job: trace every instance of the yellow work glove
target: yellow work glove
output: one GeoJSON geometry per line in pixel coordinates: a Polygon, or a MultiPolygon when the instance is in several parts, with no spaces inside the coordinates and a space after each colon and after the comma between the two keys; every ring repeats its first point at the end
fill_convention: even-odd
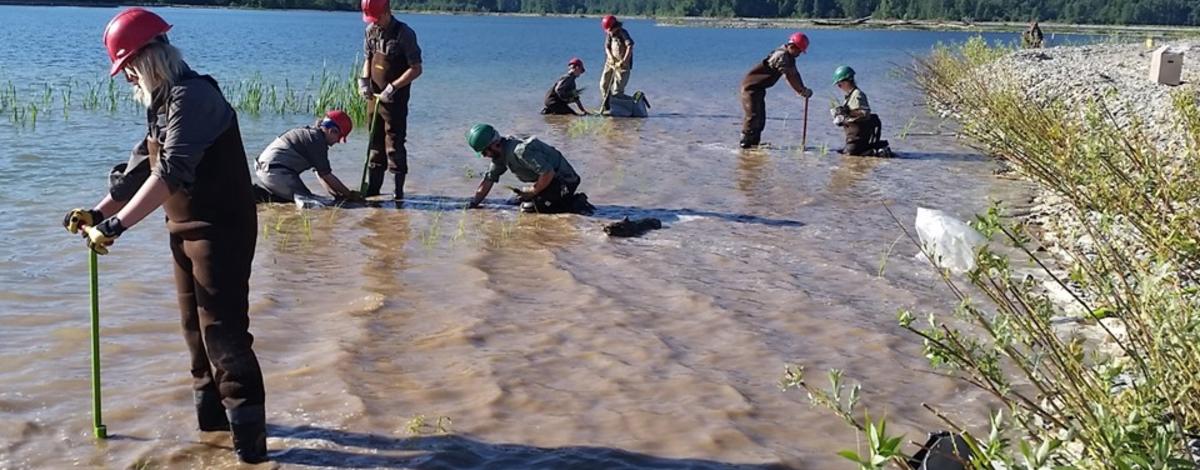
{"type": "Polygon", "coordinates": [[[81,226],[92,226],[99,222],[103,217],[101,212],[94,210],[88,210],[80,208],[76,208],[68,212],[63,221],[63,227],[71,233],[79,233],[81,226]]]}
{"type": "Polygon", "coordinates": [[[103,255],[108,254],[109,248],[121,234],[125,230],[120,221],[115,216],[107,219],[94,226],[88,226],[84,231],[84,236],[87,246],[98,254],[103,255]]]}

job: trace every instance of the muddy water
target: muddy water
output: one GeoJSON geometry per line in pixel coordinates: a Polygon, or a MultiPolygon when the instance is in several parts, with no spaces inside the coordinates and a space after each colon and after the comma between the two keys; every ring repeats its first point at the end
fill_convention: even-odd
{"type": "MultiPolygon", "coordinates": [[[[781,86],[770,92],[767,135],[773,150],[735,151],[740,114],[735,89],[742,72],[785,37],[784,31],[678,29],[631,21],[639,53],[631,87],[649,93],[655,117],[643,120],[578,120],[537,116],[542,94],[572,54],[592,65],[582,81],[595,108],[601,38],[594,20],[409,16],[425,50],[427,71],[413,95],[410,200],[404,207],[299,211],[289,206],[262,207],[251,294],[252,333],[266,375],[272,456],[282,467],[478,469],[651,468],[847,468],[832,452],[853,446],[854,436],[830,414],[810,408],[802,394],[777,388],[785,363],[803,362],[815,373],[837,367],[865,383],[864,402],[915,440],[938,423],[919,404],[929,402],[970,420],[982,415],[981,395],[926,372],[918,342],[893,326],[896,309],[945,312],[953,304],[899,232],[884,203],[910,224],[918,205],[965,215],[981,210],[989,199],[1021,200],[1028,189],[992,176],[993,164],[957,146],[919,107],[919,97],[887,71],[938,41],[963,40],[962,34],[815,31],[812,52],[799,63],[818,95],[811,102],[808,152],[799,149],[802,103],[781,86]],[[509,208],[461,210],[486,165],[462,146],[462,131],[476,121],[493,122],[505,132],[538,134],[568,155],[598,211],[595,216],[519,216],[509,208]],[[826,76],[843,61],[855,67],[901,158],[883,161],[823,153],[841,140],[825,109],[835,95],[826,76]],[[661,218],[666,228],[639,239],[609,240],[599,226],[624,216],[661,218]]],[[[57,223],[65,209],[94,203],[104,191],[104,172],[138,139],[139,112],[45,116],[36,128],[12,126],[0,133],[0,310],[0,468],[234,468],[227,436],[195,433],[164,232],[154,216],[125,235],[101,262],[105,419],[113,439],[96,444],[90,436],[86,253],[57,223]]],[[[167,10],[177,43],[195,68],[231,82],[258,72],[271,79],[304,78],[323,65],[341,71],[360,46],[358,16],[348,13],[167,10]]],[[[11,49],[0,51],[0,78],[24,86],[31,77],[58,83],[67,75],[98,76],[104,65],[98,32],[115,10],[0,7],[6,27],[51,49],[29,57],[11,49]]],[[[277,134],[306,117],[268,115],[242,117],[247,153],[256,154],[277,134]]],[[[333,149],[335,173],[355,182],[364,145],[361,135],[333,149]]]]}

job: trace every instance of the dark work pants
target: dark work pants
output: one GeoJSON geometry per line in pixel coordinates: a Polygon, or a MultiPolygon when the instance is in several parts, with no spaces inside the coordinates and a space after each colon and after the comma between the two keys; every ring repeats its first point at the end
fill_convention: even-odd
{"type": "Polygon", "coordinates": [[[561,213],[570,211],[571,207],[572,197],[580,183],[580,180],[569,184],[563,184],[557,177],[547,187],[533,198],[533,207],[527,209],[526,212],[549,213],[561,213]]]}
{"type": "Polygon", "coordinates": [[[184,336],[190,352],[194,391],[218,392],[226,410],[265,404],[262,371],[252,349],[253,336],[248,332],[248,284],[257,233],[251,230],[213,230],[201,237],[171,234],[170,245],[175,264],[174,272],[184,336]]]}
{"type": "Polygon", "coordinates": [[[561,102],[557,102],[552,105],[544,107],[541,113],[545,115],[574,115],[575,111],[566,103],[561,102]]]}
{"type": "Polygon", "coordinates": [[[765,90],[743,90],[742,95],[742,103],[745,116],[743,127],[743,143],[755,145],[760,143],[761,134],[765,127],[766,121],[765,90]]]}
{"type": "Polygon", "coordinates": [[[392,103],[379,103],[374,125],[375,131],[370,143],[370,168],[386,168],[394,174],[406,175],[408,171],[406,146],[408,105],[411,89],[407,87],[396,92],[392,103]]]}

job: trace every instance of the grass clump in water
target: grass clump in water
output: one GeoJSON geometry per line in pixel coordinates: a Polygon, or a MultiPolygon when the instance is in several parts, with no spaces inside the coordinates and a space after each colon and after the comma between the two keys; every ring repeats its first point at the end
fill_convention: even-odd
{"type": "MultiPolygon", "coordinates": [[[[1064,248],[1065,274],[1039,259],[1023,226],[1003,219],[996,208],[977,218],[975,228],[992,240],[1012,245],[1015,255],[1007,256],[985,245],[976,253],[976,267],[962,279],[940,271],[941,279],[958,301],[949,316],[901,311],[898,325],[921,340],[931,366],[986,392],[999,406],[981,433],[926,404],[926,408],[966,439],[974,456],[968,468],[1196,469],[1191,443],[1200,432],[1200,179],[1200,110],[1193,95],[1180,94],[1173,100],[1177,118],[1169,132],[1184,136],[1182,146],[1155,141],[1137,119],[1121,119],[1100,99],[1080,108],[1057,100],[1033,105],[1020,89],[979,70],[1008,51],[975,39],[959,47],[940,47],[914,65],[914,78],[934,109],[956,115],[971,144],[1009,163],[1066,203],[1062,240],[1091,240],[1064,248]],[[1056,304],[1034,279],[1016,271],[1025,262],[1033,263],[1044,277],[1070,294],[1071,305],[1056,304]],[[1055,319],[1072,317],[1094,325],[1104,340],[1091,343],[1078,334],[1057,329],[1055,319]]],[[[840,371],[830,372],[830,387],[818,387],[807,381],[802,367],[790,366],[782,382],[785,388],[804,388],[813,404],[828,409],[867,436],[865,446],[840,454],[863,468],[902,467],[908,456],[882,423],[859,418],[861,389],[845,384],[840,371]]]]}

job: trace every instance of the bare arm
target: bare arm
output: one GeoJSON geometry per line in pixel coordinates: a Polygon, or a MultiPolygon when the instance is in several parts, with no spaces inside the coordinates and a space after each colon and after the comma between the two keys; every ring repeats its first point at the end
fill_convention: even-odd
{"type": "Polygon", "coordinates": [[[163,204],[170,195],[169,185],[157,175],[151,174],[130,201],[115,215],[120,221],[122,226],[127,229],[131,228],[163,204]]]}
{"type": "Polygon", "coordinates": [[[335,197],[344,197],[351,192],[333,173],[327,173],[325,174],[318,174],[320,183],[321,183],[328,193],[335,197]]]}
{"type": "Polygon", "coordinates": [[[494,184],[491,180],[483,179],[480,183],[471,202],[470,202],[468,207],[478,207],[486,197],[488,195],[494,184]]]}
{"type": "Polygon", "coordinates": [[[785,75],[789,84],[797,94],[803,97],[811,96],[811,90],[805,86],[799,73],[794,69],[788,69],[785,73],[785,75]]]}
{"type": "Polygon", "coordinates": [[[106,195],[94,208],[94,210],[99,211],[105,218],[109,217],[118,212],[124,207],[125,207],[128,201],[118,201],[113,199],[111,195],[106,195]]]}
{"type": "Polygon", "coordinates": [[[551,184],[555,176],[555,170],[549,170],[539,176],[538,180],[534,183],[533,187],[527,192],[533,195],[539,194],[551,184]]]}
{"type": "Polygon", "coordinates": [[[407,70],[396,80],[391,83],[392,87],[398,89],[403,88],[407,86],[417,79],[423,72],[422,64],[418,63],[413,65],[407,70]]]}
{"type": "Polygon", "coordinates": [[[361,74],[358,78],[363,78],[370,79],[370,65],[371,61],[369,57],[364,61],[361,74]]]}

